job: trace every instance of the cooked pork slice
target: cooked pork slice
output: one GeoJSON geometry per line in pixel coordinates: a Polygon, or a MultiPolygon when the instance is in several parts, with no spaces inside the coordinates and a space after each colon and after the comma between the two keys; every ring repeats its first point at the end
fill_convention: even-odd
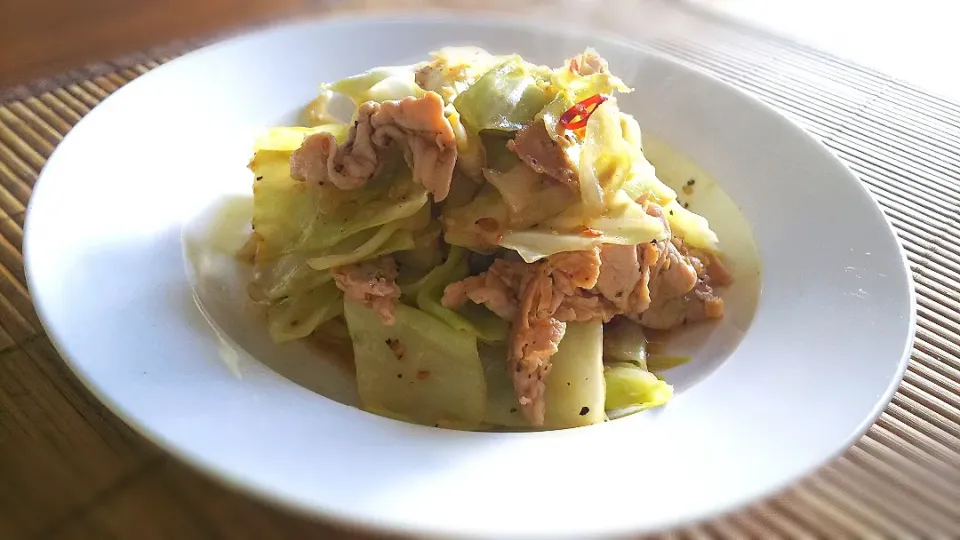
{"type": "Polygon", "coordinates": [[[658,298],[667,299],[682,296],[692,290],[698,279],[697,268],[685,254],[680,252],[676,244],[672,241],[664,243],[664,248],[661,252],[657,264],[651,269],[650,294],[654,301],[658,298]]]}
{"type": "Polygon", "coordinates": [[[524,277],[522,286],[519,312],[514,320],[508,351],[509,372],[513,375],[514,388],[523,416],[533,425],[543,425],[545,407],[543,397],[545,385],[544,380],[549,370],[551,356],[555,353],[566,328],[566,324],[553,318],[551,308],[555,311],[552,282],[548,265],[544,263],[534,265],[535,270],[524,277]]]}
{"type": "Polygon", "coordinates": [[[550,138],[543,121],[537,121],[524,127],[518,131],[514,139],[507,142],[507,148],[514,153],[525,163],[536,172],[550,176],[567,185],[576,186],[579,182],[576,164],[572,163],[570,159],[557,142],[550,138]]]}
{"type": "Polygon", "coordinates": [[[649,328],[667,330],[688,323],[696,322],[708,319],[718,319],[723,317],[724,309],[723,300],[717,296],[710,286],[701,279],[690,292],[682,296],[654,300],[648,309],[641,314],[639,321],[641,325],[649,328]]]}
{"type": "Polygon", "coordinates": [[[590,289],[597,285],[601,272],[601,264],[602,260],[600,248],[595,248],[587,250],[556,253],[547,259],[551,269],[551,276],[558,289],[565,295],[574,295],[577,288],[590,289]]]}
{"type": "Polygon", "coordinates": [[[524,326],[515,329],[509,361],[509,371],[512,376],[515,391],[523,415],[532,425],[539,426],[544,423],[545,409],[544,393],[545,389],[545,380],[550,368],[550,358],[555,354],[566,329],[566,324],[553,318],[548,318],[534,321],[524,326]]]}
{"type": "Polygon", "coordinates": [[[377,311],[385,325],[392,325],[395,321],[394,309],[401,292],[395,281],[398,274],[396,265],[392,257],[384,257],[377,260],[333,268],[332,270],[333,278],[338,288],[344,292],[345,298],[360,302],[377,311]]]}
{"type": "Polygon", "coordinates": [[[409,97],[401,100],[363,103],[358,110],[358,115],[345,143],[341,147],[330,133],[316,133],[306,138],[299,149],[293,152],[290,161],[291,176],[298,180],[321,183],[331,182],[342,190],[359,189],[378,172],[382,153],[393,143],[402,148],[406,160],[413,172],[413,178],[433,194],[435,201],[441,201],[448,195],[457,154],[453,131],[443,112],[444,104],[442,98],[434,92],[428,92],[421,98],[409,97]]]}
{"type": "Polygon", "coordinates": [[[441,301],[444,306],[453,309],[460,307],[468,300],[485,306],[501,318],[512,321],[516,316],[518,308],[520,286],[523,275],[530,271],[524,263],[497,259],[493,263],[488,270],[476,276],[469,277],[461,281],[452,283],[445,288],[443,297],[441,301]]]}
{"type": "Polygon", "coordinates": [[[597,73],[609,73],[608,63],[592,48],[587,48],[584,52],[576,55],[568,61],[569,69],[574,73],[585,76],[597,73]]]}
{"type": "Polygon", "coordinates": [[[600,257],[602,264],[596,286],[597,291],[610,301],[622,312],[628,312],[633,310],[634,297],[633,293],[640,282],[643,275],[641,271],[637,246],[629,245],[603,244],[600,249],[600,257]]]}
{"type": "Polygon", "coordinates": [[[622,313],[612,302],[602,295],[592,294],[592,291],[581,291],[576,294],[564,297],[553,316],[560,321],[571,322],[586,321],[600,319],[604,322],[608,322],[615,316],[622,313]]]}

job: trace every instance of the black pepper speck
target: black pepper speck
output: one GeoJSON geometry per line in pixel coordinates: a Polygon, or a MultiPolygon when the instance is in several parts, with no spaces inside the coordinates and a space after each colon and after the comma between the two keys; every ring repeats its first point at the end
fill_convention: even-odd
{"type": "Polygon", "coordinates": [[[589,413],[589,407],[583,406],[585,407],[582,407],[579,413],[580,416],[584,416],[589,413]]]}

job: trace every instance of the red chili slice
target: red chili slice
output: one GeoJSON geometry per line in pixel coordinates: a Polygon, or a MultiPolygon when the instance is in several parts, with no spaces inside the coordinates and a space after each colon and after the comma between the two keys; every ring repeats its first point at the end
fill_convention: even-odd
{"type": "Polygon", "coordinates": [[[590,116],[600,104],[604,103],[609,97],[601,94],[596,94],[581,101],[570,108],[559,119],[559,126],[568,130],[574,130],[582,128],[586,126],[590,116]]]}

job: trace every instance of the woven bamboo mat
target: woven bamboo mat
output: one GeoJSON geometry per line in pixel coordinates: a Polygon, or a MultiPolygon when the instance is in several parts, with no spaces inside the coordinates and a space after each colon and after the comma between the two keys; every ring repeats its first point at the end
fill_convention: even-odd
{"type": "MultiPolygon", "coordinates": [[[[751,93],[796,119],[848,163],[877,198],[904,243],[917,284],[919,325],[911,363],[900,390],[881,418],[852,449],[818,473],[776,497],[729,516],[669,533],[675,538],[960,538],[960,289],[960,213],[960,105],[830,56],[700,15],[689,14],[683,37],[662,33],[647,40],[651,47],[705,70],[751,93]]],[[[25,285],[21,248],[25,206],[43,163],[67,131],[93,107],[123,85],[183,51],[167,49],[96,67],[7,92],[0,104],[0,538],[227,538],[231,539],[345,537],[349,535],[291,515],[225,489],[178,464],[115,418],[71,375],[40,328],[25,285]]]]}

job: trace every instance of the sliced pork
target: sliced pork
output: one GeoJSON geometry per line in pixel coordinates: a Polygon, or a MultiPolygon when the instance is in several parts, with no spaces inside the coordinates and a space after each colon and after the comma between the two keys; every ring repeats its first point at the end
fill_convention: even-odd
{"type": "Polygon", "coordinates": [[[514,153],[527,165],[536,172],[547,175],[567,185],[576,186],[579,182],[576,164],[573,163],[557,142],[550,137],[542,120],[533,123],[519,130],[514,139],[507,142],[507,148],[514,153]]]}
{"type": "Polygon", "coordinates": [[[402,100],[364,103],[359,107],[357,118],[344,145],[339,145],[330,133],[316,133],[306,138],[299,149],[293,152],[290,159],[291,176],[296,179],[323,184],[329,181],[342,190],[360,189],[378,172],[383,154],[394,144],[401,149],[416,181],[432,193],[436,201],[441,201],[448,195],[457,154],[453,130],[444,114],[444,104],[442,98],[434,92],[428,92],[421,98],[408,97],[402,100]]]}
{"type": "Polygon", "coordinates": [[[390,257],[383,257],[374,261],[332,268],[332,274],[337,287],[344,292],[345,298],[359,302],[375,310],[386,325],[393,325],[395,321],[395,308],[401,292],[396,280],[398,273],[394,259],[390,257]]]}

